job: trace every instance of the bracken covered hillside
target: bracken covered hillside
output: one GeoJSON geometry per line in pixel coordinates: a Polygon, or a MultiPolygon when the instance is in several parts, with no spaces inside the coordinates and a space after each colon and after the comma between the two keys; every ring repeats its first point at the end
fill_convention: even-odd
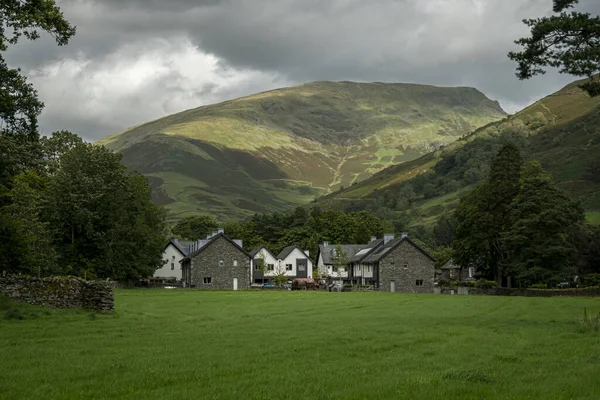
{"type": "MultiPolygon", "coordinates": [[[[416,191],[416,196],[411,203],[409,212],[412,225],[430,227],[443,215],[449,216],[456,207],[462,194],[467,192],[485,177],[495,152],[507,138],[506,133],[520,144],[525,158],[538,160],[553,176],[558,184],[574,198],[579,199],[586,210],[589,222],[600,223],[600,98],[591,98],[577,86],[584,81],[578,81],[540,100],[516,114],[478,129],[474,133],[447,146],[410,162],[390,167],[351,187],[321,198],[317,204],[326,208],[353,208],[369,207],[374,210],[392,204],[383,198],[395,199],[409,183],[416,191]]],[[[401,206],[398,202],[393,211],[397,213],[407,213],[407,205],[405,201],[401,206]]]]}
{"type": "Polygon", "coordinates": [[[410,84],[331,82],[317,82],[271,91],[186,111],[135,127],[103,139],[99,143],[123,154],[123,163],[149,177],[156,203],[167,206],[173,219],[197,213],[213,214],[222,220],[260,212],[270,212],[309,202],[316,197],[359,182],[390,165],[413,160],[486,124],[503,118],[505,114],[498,104],[472,88],[447,88],[410,84]]]}

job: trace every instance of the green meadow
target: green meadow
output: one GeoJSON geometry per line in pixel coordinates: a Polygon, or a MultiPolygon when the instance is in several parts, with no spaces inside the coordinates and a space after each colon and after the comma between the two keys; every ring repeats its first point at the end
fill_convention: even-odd
{"type": "Polygon", "coordinates": [[[116,313],[107,316],[83,310],[58,310],[17,304],[0,298],[0,399],[402,399],[600,399],[600,333],[580,323],[585,308],[600,313],[598,299],[412,295],[382,293],[265,292],[218,292],[161,289],[116,291],[116,313]]]}

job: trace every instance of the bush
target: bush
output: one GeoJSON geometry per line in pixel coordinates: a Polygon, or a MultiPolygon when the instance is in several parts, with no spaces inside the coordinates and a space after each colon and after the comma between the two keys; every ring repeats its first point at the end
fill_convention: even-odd
{"type": "Polygon", "coordinates": [[[547,284],[543,283],[537,283],[529,286],[530,289],[548,289],[547,284]]]}
{"type": "Polygon", "coordinates": [[[477,288],[484,289],[489,289],[498,287],[498,283],[495,281],[491,281],[484,279],[480,279],[475,283],[475,287],[477,288]]]}
{"type": "Polygon", "coordinates": [[[583,284],[586,286],[600,286],[600,274],[596,273],[595,274],[591,274],[587,275],[583,278],[583,284]]]}

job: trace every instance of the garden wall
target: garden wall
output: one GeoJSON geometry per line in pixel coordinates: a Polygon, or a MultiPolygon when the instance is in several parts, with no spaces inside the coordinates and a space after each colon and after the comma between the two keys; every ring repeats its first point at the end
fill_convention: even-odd
{"type": "Polygon", "coordinates": [[[50,306],[60,308],[80,307],[103,312],[114,312],[114,297],[112,288],[106,282],[94,281],[88,281],[74,277],[60,277],[40,278],[10,275],[5,277],[0,277],[0,294],[8,297],[14,300],[34,305],[50,306]]]}
{"type": "Polygon", "coordinates": [[[489,295],[498,296],[512,296],[535,297],[600,297],[600,287],[579,288],[569,289],[521,289],[493,288],[485,289],[469,287],[459,287],[455,288],[436,288],[435,291],[436,294],[489,295]]]}

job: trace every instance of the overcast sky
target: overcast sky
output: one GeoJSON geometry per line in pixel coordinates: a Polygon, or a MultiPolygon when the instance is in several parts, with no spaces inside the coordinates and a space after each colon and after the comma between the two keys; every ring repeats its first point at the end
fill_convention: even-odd
{"type": "MultiPolygon", "coordinates": [[[[41,130],[46,133],[61,129],[71,130],[92,141],[134,125],[187,109],[274,88],[318,80],[409,82],[448,86],[475,86],[493,100],[498,100],[506,111],[513,112],[558,89],[575,78],[552,73],[524,82],[518,81],[514,74],[515,65],[505,54],[515,47],[514,40],[529,33],[520,20],[551,14],[552,0],[168,0],[58,0],[66,17],[77,27],[77,34],[67,47],[56,47],[49,38],[30,43],[22,42],[6,55],[11,66],[20,66],[34,84],[46,106],[41,119],[41,130]]],[[[578,9],[600,14],[598,0],[581,0],[578,9]]]]}

